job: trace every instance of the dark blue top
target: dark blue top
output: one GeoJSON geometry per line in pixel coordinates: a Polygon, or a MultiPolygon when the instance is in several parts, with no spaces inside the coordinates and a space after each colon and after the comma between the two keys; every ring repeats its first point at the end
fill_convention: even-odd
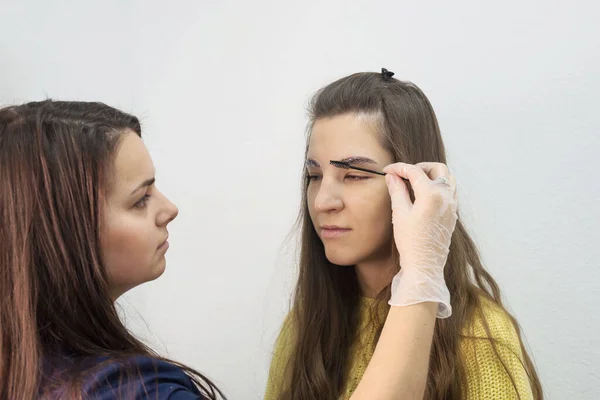
{"type": "Polygon", "coordinates": [[[89,360],[85,361],[86,366],[91,367],[90,372],[84,375],[83,384],[84,399],[105,400],[121,399],[142,400],[150,399],[161,400],[207,400],[202,395],[188,376],[181,368],[163,361],[144,356],[131,357],[127,361],[111,362],[104,358],[89,360]]]}

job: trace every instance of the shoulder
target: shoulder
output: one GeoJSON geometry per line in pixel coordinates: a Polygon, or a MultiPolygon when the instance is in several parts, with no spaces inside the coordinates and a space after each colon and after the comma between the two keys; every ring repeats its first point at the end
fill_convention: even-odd
{"type": "Polygon", "coordinates": [[[475,312],[470,323],[463,332],[467,336],[472,336],[482,338],[489,338],[499,342],[506,346],[512,347],[516,344],[520,349],[520,343],[516,328],[510,315],[500,306],[491,300],[485,297],[480,297],[480,307],[475,312]]]}
{"type": "Polygon", "coordinates": [[[465,361],[469,398],[488,398],[488,396],[502,395],[494,398],[517,398],[517,391],[522,399],[532,398],[528,375],[525,368],[521,342],[512,318],[501,306],[482,296],[480,308],[476,310],[470,323],[463,330],[461,348],[465,361]],[[513,393],[514,397],[509,396],[508,393],[513,393]]]}
{"type": "Polygon", "coordinates": [[[296,328],[294,322],[293,312],[289,312],[285,317],[281,325],[281,327],[275,343],[272,362],[276,363],[285,363],[293,345],[296,334],[296,328]]]}
{"type": "Polygon", "coordinates": [[[83,390],[86,394],[97,400],[120,398],[127,399],[142,399],[173,400],[177,399],[186,400],[204,399],[190,378],[181,368],[165,361],[145,356],[135,356],[120,361],[101,359],[96,360],[96,364],[85,377],[83,390]]]}
{"type": "Polygon", "coordinates": [[[293,340],[296,334],[297,327],[295,322],[295,314],[293,311],[289,311],[285,316],[282,321],[277,334],[275,342],[275,350],[276,352],[279,348],[288,346],[293,340]]]}
{"type": "Polygon", "coordinates": [[[293,350],[295,334],[295,326],[293,316],[293,312],[289,312],[285,317],[275,344],[271,360],[265,395],[264,398],[267,400],[275,399],[285,386],[287,367],[289,361],[293,350]]]}

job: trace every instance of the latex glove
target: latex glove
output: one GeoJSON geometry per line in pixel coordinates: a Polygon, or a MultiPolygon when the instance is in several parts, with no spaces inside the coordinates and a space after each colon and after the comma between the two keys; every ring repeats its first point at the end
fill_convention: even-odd
{"type": "Polygon", "coordinates": [[[399,254],[401,270],[393,279],[389,304],[393,306],[404,306],[424,302],[438,302],[437,318],[447,318],[452,314],[450,295],[444,279],[444,268],[447,260],[452,234],[455,228],[457,219],[457,203],[456,180],[450,175],[446,165],[439,163],[422,163],[414,165],[398,163],[386,166],[383,170],[386,174],[386,180],[391,198],[394,237],[399,254]],[[415,201],[411,201],[407,185],[402,181],[401,177],[409,180],[414,193],[415,201]]]}

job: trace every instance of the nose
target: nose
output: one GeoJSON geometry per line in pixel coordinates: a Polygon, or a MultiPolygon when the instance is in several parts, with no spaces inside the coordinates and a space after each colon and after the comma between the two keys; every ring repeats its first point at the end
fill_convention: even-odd
{"type": "Polygon", "coordinates": [[[344,206],[341,186],[332,180],[322,179],[319,189],[315,198],[315,210],[319,212],[323,212],[340,211],[344,206]]]}
{"type": "Polygon", "coordinates": [[[175,219],[178,215],[179,211],[177,206],[169,200],[166,196],[162,195],[164,203],[161,210],[157,216],[157,226],[164,226],[168,224],[175,219]]]}

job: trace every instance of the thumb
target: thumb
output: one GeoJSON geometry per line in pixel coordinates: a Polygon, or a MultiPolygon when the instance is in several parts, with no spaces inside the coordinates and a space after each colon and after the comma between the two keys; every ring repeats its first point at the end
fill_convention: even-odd
{"type": "Polygon", "coordinates": [[[391,198],[392,210],[406,211],[410,210],[413,205],[406,185],[399,177],[392,173],[388,173],[385,177],[389,193],[391,198]]]}

